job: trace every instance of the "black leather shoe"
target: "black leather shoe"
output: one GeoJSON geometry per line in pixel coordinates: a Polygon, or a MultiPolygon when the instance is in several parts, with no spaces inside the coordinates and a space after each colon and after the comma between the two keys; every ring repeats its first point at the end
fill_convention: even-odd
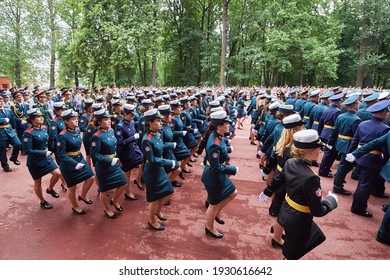
{"type": "Polygon", "coordinates": [[[214,234],[214,233],[210,231],[206,226],[205,228],[205,233],[211,235],[213,237],[218,239],[223,237],[223,234],[221,233],[214,234]]]}
{"type": "Polygon", "coordinates": [[[89,200],[90,199],[86,200],[80,196],[78,196],[78,200],[81,201],[82,201],[87,204],[93,204],[93,201],[89,200]]]}
{"type": "Polygon", "coordinates": [[[59,197],[59,194],[54,191],[54,189],[50,190],[48,189],[47,188],[46,193],[51,195],[52,197],[57,198],[59,197]]]}
{"type": "Polygon", "coordinates": [[[182,180],[185,180],[185,178],[182,172],[181,173],[180,171],[179,176],[182,180]]]}
{"type": "Polygon", "coordinates": [[[198,160],[192,159],[190,159],[190,162],[196,162],[198,160]]]}
{"type": "Polygon", "coordinates": [[[104,211],[105,215],[110,219],[115,219],[119,216],[115,213],[113,215],[109,215],[106,211],[105,209],[104,211]]]}
{"type": "Polygon", "coordinates": [[[187,166],[192,167],[194,166],[189,163],[187,163],[187,166]]]}
{"type": "Polygon", "coordinates": [[[51,204],[46,201],[44,201],[40,203],[40,206],[45,209],[52,209],[53,207],[51,204]]]}
{"type": "Polygon", "coordinates": [[[72,207],[72,211],[77,214],[80,215],[88,214],[86,213],[88,212],[84,209],[83,209],[80,211],[78,211],[72,207]]]}
{"type": "Polygon", "coordinates": [[[272,238],[271,243],[272,247],[277,248],[282,248],[283,246],[284,245],[277,242],[277,241],[272,238]]]}
{"type": "Polygon", "coordinates": [[[388,205],[386,204],[382,205],[380,206],[382,207],[380,207],[383,212],[386,212],[387,211],[388,205]]]}
{"type": "Polygon", "coordinates": [[[149,226],[155,230],[160,231],[165,229],[165,228],[161,223],[160,226],[158,228],[154,227],[150,222],[148,222],[149,226]]]}
{"type": "Polygon", "coordinates": [[[124,193],[125,199],[130,200],[134,200],[132,201],[138,200],[138,196],[133,195],[133,197],[132,197],[125,193],[125,195],[124,193]]]}
{"type": "Polygon", "coordinates": [[[357,215],[370,218],[374,216],[373,215],[371,212],[367,211],[360,213],[361,212],[350,211],[353,213],[357,215]]]}
{"type": "Polygon", "coordinates": [[[2,169],[4,170],[2,171],[7,172],[12,172],[12,170],[9,166],[2,169]]]}
{"type": "Polygon", "coordinates": [[[221,219],[220,219],[217,217],[215,217],[215,221],[218,223],[223,225],[224,223],[225,225],[225,221],[221,219]]]}
{"type": "Polygon", "coordinates": [[[116,210],[120,212],[124,211],[122,210],[124,209],[120,206],[118,207],[114,204],[113,200],[110,200],[110,205],[113,205],[116,210]]]}
{"type": "Polygon", "coordinates": [[[156,213],[155,215],[161,220],[164,221],[166,221],[168,218],[164,216],[161,216],[156,213]]]}
{"type": "Polygon", "coordinates": [[[359,180],[359,176],[357,176],[351,175],[351,179],[355,180],[359,180]]]}
{"type": "Polygon", "coordinates": [[[334,177],[330,172],[326,174],[319,174],[319,176],[329,178],[334,178],[334,177]]]}
{"type": "Polygon", "coordinates": [[[251,145],[256,145],[257,147],[257,143],[253,142],[250,142],[251,145]]]}
{"type": "Polygon", "coordinates": [[[377,241],[384,244],[389,245],[390,245],[390,241],[387,241],[377,236],[376,238],[376,242],[377,241]]]}
{"type": "Polygon", "coordinates": [[[133,181],[136,186],[137,184],[137,186],[140,190],[144,190],[144,187],[138,183],[137,179],[133,179],[135,180],[133,181]]]}
{"type": "Polygon", "coordinates": [[[175,187],[182,187],[182,184],[180,183],[175,180],[171,182],[172,186],[175,187]]]}
{"type": "Polygon", "coordinates": [[[389,198],[389,194],[384,193],[380,194],[378,194],[372,193],[373,196],[380,198],[389,198]]]}
{"type": "Polygon", "coordinates": [[[183,169],[182,172],[190,174],[188,173],[192,173],[192,171],[190,170],[183,169]]]}
{"type": "Polygon", "coordinates": [[[10,161],[11,161],[16,165],[21,165],[20,160],[19,162],[16,158],[15,160],[10,159],[10,161]]]}
{"type": "Polygon", "coordinates": [[[67,191],[67,189],[62,183],[61,185],[62,191],[65,192],[67,191]]]}
{"type": "Polygon", "coordinates": [[[333,188],[333,192],[339,194],[349,196],[353,194],[349,191],[348,191],[343,188],[333,188]]]}
{"type": "Polygon", "coordinates": [[[168,206],[171,205],[171,201],[169,199],[164,205],[168,206]]]}

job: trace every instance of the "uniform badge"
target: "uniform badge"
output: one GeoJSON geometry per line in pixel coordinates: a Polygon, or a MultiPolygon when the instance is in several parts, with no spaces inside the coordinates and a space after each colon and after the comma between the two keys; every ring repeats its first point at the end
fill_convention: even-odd
{"type": "Polygon", "coordinates": [[[212,156],[214,157],[212,158],[216,158],[214,159],[218,158],[218,153],[214,153],[212,156]]]}
{"type": "Polygon", "coordinates": [[[96,142],[92,142],[91,146],[92,145],[94,148],[96,146],[96,142]]]}
{"type": "Polygon", "coordinates": [[[61,142],[57,142],[57,146],[60,147],[61,146],[61,142]]]}
{"type": "Polygon", "coordinates": [[[52,126],[52,130],[55,130],[57,128],[54,126],[52,126]]]}
{"type": "Polygon", "coordinates": [[[82,123],[84,123],[84,120],[79,121],[82,123]]]}
{"type": "Polygon", "coordinates": [[[318,199],[320,196],[321,198],[322,192],[321,188],[318,188],[315,192],[315,193],[318,199]]]}
{"type": "Polygon", "coordinates": [[[121,135],[121,132],[119,131],[118,130],[117,135],[121,135]]]}
{"type": "Polygon", "coordinates": [[[24,142],[28,142],[28,138],[24,138],[23,140],[24,142]]]}
{"type": "Polygon", "coordinates": [[[150,151],[150,147],[148,145],[146,148],[145,146],[145,151],[149,152],[150,151]]]}
{"type": "Polygon", "coordinates": [[[87,132],[90,133],[91,133],[91,129],[88,129],[87,132]]]}

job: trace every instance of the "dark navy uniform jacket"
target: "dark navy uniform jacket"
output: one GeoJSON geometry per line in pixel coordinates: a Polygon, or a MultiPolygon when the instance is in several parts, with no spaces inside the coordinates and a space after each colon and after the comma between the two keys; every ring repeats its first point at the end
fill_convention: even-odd
{"type": "Polygon", "coordinates": [[[390,182],[390,163],[389,159],[390,149],[390,132],[388,132],[388,133],[379,138],[377,138],[371,141],[352,152],[353,155],[357,158],[359,158],[373,151],[382,151],[384,155],[384,158],[386,162],[385,166],[382,169],[380,175],[388,182],[390,182]]]}
{"type": "MultiPolygon", "coordinates": [[[[360,124],[355,134],[348,152],[351,152],[375,139],[380,137],[386,134],[390,130],[389,126],[385,125],[382,120],[374,116],[371,120],[365,121],[360,124]]],[[[381,150],[376,152],[372,152],[365,155],[355,160],[358,164],[372,169],[381,170],[384,164],[384,161],[381,150]]]]}
{"type": "Polygon", "coordinates": [[[310,113],[309,120],[307,127],[309,129],[314,129],[318,131],[318,125],[324,110],[328,107],[327,106],[325,102],[320,102],[320,103],[313,107],[310,113]]]}
{"type": "Polygon", "coordinates": [[[16,102],[12,105],[11,109],[13,113],[14,117],[14,126],[17,131],[23,131],[27,129],[29,125],[27,123],[23,124],[22,125],[22,121],[26,121],[27,116],[28,116],[27,112],[29,109],[29,108],[28,104],[23,102],[22,105],[16,102]]]}
{"type": "Polygon", "coordinates": [[[341,113],[340,109],[336,106],[333,104],[331,104],[330,107],[326,108],[323,112],[318,126],[318,133],[322,139],[326,141],[328,140],[332,132],[333,127],[337,118],[341,113]]]}
{"type": "Polygon", "coordinates": [[[2,108],[4,109],[0,109],[0,141],[7,141],[8,139],[16,136],[16,134],[13,129],[11,125],[13,122],[14,124],[14,115],[13,115],[11,110],[10,109],[2,108]],[[7,123],[6,118],[8,118],[8,122],[7,123]]]}

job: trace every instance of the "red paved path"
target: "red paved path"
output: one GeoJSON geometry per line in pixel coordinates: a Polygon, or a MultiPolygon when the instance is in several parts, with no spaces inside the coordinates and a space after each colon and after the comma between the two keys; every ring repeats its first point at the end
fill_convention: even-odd
{"type": "MultiPolygon", "coordinates": [[[[118,219],[110,220],[105,217],[96,193],[96,186],[92,187],[89,196],[95,203],[85,207],[89,214],[82,216],[73,214],[65,193],[61,193],[61,198],[55,199],[45,194],[48,201],[54,205],[54,210],[42,210],[33,192],[32,181],[25,165],[25,157],[20,158],[22,166],[14,166],[11,162],[12,173],[0,172],[0,259],[21,260],[47,260],[51,259],[62,260],[88,259],[93,260],[152,259],[199,260],[251,260],[260,259],[277,260],[282,259],[281,251],[271,247],[271,236],[269,229],[273,219],[268,213],[269,203],[259,204],[258,196],[265,184],[261,179],[258,163],[254,156],[256,147],[249,145],[248,136],[249,126],[247,122],[244,130],[237,130],[237,136],[233,141],[234,152],[231,156],[231,163],[240,166],[239,173],[232,178],[238,190],[238,196],[226,209],[222,216],[227,223],[216,227],[226,235],[218,241],[204,234],[204,202],[206,195],[204,187],[200,181],[201,169],[199,160],[194,164],[193,173],[188,175],[183,188],[176,188],[172,204],[164,209],[164,214],[169,217],[165,231],[157,232],[150,229],[147,224],[145,193],[133,186],[133,192],[141,198],[137,201],[120,201],[124,211],[118,219]]],[[[357,259],[361,260],[382,259],[390,259],[390,248],[374,240],[383,216],[379,206],[388,200],[371,197],[369,201],[369,209],[375,215],[372,219],[356,216],[349,211],[353,197],[339,197],[339,206],[335,211],[324,217],[316,220],[328,238],[325,242],[303,258],[307,259],[357,259]]],[[[332,188],[332,179],[321,178],[324,193],[332,188]]],[[[346,189],[354,191],[358,182],[351,180],[348,175],[346,189]]],[[[47,186],[49,177],[45,177],[42,185],[47,186]]],[[[60,193],[59,183],[55,188],[60,193]]],[[[336,172],[336,162],[332,172],[336,172]]]]}

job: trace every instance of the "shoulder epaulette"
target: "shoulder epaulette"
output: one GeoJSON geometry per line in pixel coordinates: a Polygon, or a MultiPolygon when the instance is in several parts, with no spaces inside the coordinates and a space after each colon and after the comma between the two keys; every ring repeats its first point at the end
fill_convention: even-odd
{"type": "Polygon", "coordinates": [[[214,139],[214,144],[219,145],[219,142],[220,140],[218,136],[217,135],[214,139]]]}
{"type": "Polygon", "coordinates": [[[56,117],[55,116],[54,121],[57,121],[58,119],[58,117],[56,117]]]}
{"type": "Polygon", "coordinates": [[[94,136],[96,136],[100,135],[101,131],[102,130],[97,130],[94,134],[94,136]]]}
{"type": "Polygon", "coordinates": [[[32,127],[28,129],[27,132],[30,133],[35,129],[32,127]]]}
{"type": "Polygon", "coordinates": [[[44,125],[43,126],[42,124],[41,129],[46,129],[48,127],[44,125]]]}
{"type": "Polygon", "coordinates": [[[152,138],[152,134],[149,133],[146,139],[149,140],[153,139],[152,138]]]}
{"type": "Polygon", "coordinates": [[[61,135],[63,135],[68,131],[65,129],[61,131],[60,134],[61,135]]]}

